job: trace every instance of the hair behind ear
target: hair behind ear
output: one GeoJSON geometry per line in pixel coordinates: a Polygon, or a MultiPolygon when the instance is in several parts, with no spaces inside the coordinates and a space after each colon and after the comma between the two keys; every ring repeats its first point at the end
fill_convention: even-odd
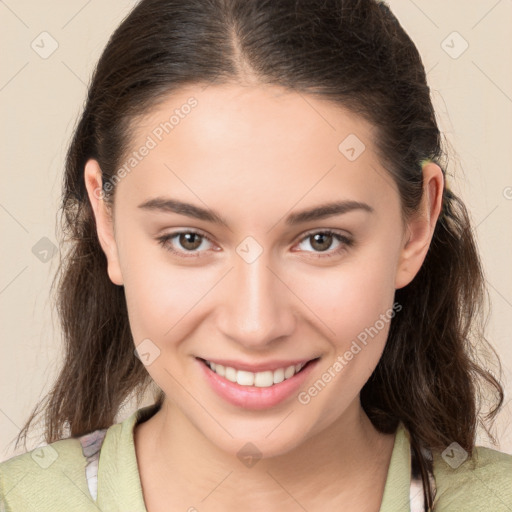
{"type": "MultiPolygon", "coordinates": [[[[485,320],[482,309],[486,291],[481,264],[466,207],[454,193],[445,188],[442,212],[436,225],[431,245],[421,269],[410,284],[396,291],[395,300],[404,307],[391,322],[388,340],[381,359],[361,393],[362,405],[378,429],[384,432],[393,432],[400,419],[421,446],[442,450],[455,440],[471,455],[475,441],[478,420],[477,399],[488,384],[497,400],[486,416],[491,419],[496,415],[503,402],[503,388],[491,372],[477,363],[477,348],[486,353],[493,353],[501,373],[501,366],[497,354],[484,337],[485,320]]],[[[486,427],[487,434],[493,439],[486,427]]]]}

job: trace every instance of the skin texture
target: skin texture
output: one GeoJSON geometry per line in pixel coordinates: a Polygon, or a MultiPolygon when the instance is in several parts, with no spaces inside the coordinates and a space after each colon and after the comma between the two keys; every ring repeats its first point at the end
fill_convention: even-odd
{"type": "Polygon", "coordinates": [[[135,442],[145,501],[149,512],[196,506],[200,512],[218,510],[312,510],[379,511],[395,436],[378,433],[360,406],[359,393],[380,359],[389,329],[389,321],[353,359],[306,405],[299,403],[295,394],[271,409],[253,411],[229,404],[216,394],[202,376],[196,357],[237,359],[257,363],[273,359],[322,358],[301,389],[306,391],[351,345],[358,335],[393,307],[395,290],[409,284],[424,262],[441,207],[443,184],[442,170],[432,162],[424,166],[424,195],[420,213],[403,225],[397,188],[379,161],[374,149],[372,125],[332,103],[275,87],[231,85],[184,88],[168,98],[136,124],[129,152],[141,147],[157,126],[194,96],[198,103],[116,186],[113,216],[98,195],[102,171],[94,159],[85,166],[85,182],[96,219],[99,239],[108,260],[108,273],[113,283],[124,286],[135,346],[148,338],[161,352],[146,369],[167,396],[161,411],[135,429],[135,442]],[[142,209],[138,205],[157,197],[170,197],[215,210],[228,222],[228,227],[170,212],[142,209]],[[373,214],[360,210],[292,226],[284,222],[287,215],[338,199],[360,201],[372,206],[373,214]],[[173,254],[159,243],[157,237],[190,228],[208,237],[187,241],[174,236],[168,243],[184,257],[173,254]],[[355,134],[367,148],[352,162],[337,148],[349,134],[355,134]],[[262,459],[250,468],[241,463],[236,453],[249,441],[262,453],[262,459]],[[248,264],[236,250],[249,235],[263,251],[256,260],[248,264]],[[310,232],[331,229],[354,240],[349,247],[334,238],[316,244],[310,232]],[[195,244],[195,256],[186,250],[195,244]]]}

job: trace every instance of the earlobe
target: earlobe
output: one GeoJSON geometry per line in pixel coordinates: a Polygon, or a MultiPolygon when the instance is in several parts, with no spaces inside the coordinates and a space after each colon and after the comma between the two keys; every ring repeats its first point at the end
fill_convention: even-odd
{"type": "Polygon", "coordinates": [[[418,213],[408,222],[404,244],[401,250],[396,272],[395,289],[402,288],[411,282],[419,271],[427,255],[442,205],[444,182],[443,172],[437,164],[430,162],[423,166],[423,195],[418,213]]]}
{"type": "Polygon", "coordinates": [[[117,285],[123,285],[124,283],[119,262],[118,249],[114,233],[113,221],[111,213],[104,200],[104,194],[102,188],[102,173],[98,161],[91,159],[86,162],[84,173],[84,179],[89,199],[95,219],[98,238],[102,249],[106,256],[108,265],[108,274],[111,281],[117,285]]]}

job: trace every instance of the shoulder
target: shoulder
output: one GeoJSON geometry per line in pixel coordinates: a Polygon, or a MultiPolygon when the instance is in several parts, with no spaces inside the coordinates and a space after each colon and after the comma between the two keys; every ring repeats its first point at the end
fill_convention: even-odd
{"type": "Polygon", "coordinates": [[[435,500],[435,510],[440,512],[447,511],[470,510],[475,512],[484,511],[503,512],[512,510],[512,456],[496,450],[479,446],[474,448],[473,456],[469,458],[467,453],[456,443],[452,443],[444,452],[434,452],[434,477],[436,482],[437,492],[435,500]]]}
{"type": "Polygon", "coordinates": [[[78,438],[68,438],[44,445],[0,463],[0,503],[5,507],[7,512],[32,511],[44,512],[48,510],[85,511],[96,509],[89,494],[85,470],[87,460],[83,453],[82,446],[78,438]]]}
{"type": "MultiPolygon", "coordinates": [[[[120,470],[127,471],[126,467],[130,468],[129,482],[139,482],[138,478],[136,457],[133,442],[133,428],[137,422],[148,418],[158,410],[159,403],[140,408],[122,422],[111,425],[108,429],[100,429],[83,436],[64,439],[32,450],[26,453],[15,456],[0,464],[0,512],[51,512],[64,510],[68,512],[86,512],[99,510],[95,500],[100,497],[98,491],[103,488],[103,494],[111,492],[115,503],[117,491],[129,485],[119,477],[120,470]],[[103,466],[98,462],[101,457],[103,466]]],[[[139,509],[144,509],[142,504],[139,509]]]]}

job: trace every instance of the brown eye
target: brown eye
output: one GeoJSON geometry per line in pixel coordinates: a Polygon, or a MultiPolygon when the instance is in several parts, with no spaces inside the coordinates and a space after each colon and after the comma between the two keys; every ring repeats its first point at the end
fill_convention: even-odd
{"type": "Polygon", "coordinates": [[[317,250],[322,252],[330,248],[333,240],[333,236],[329,234],[325,233],[318,233],[309,236],[312,239],[311,246],[317,250]]]}
{"type": "Polygon", "coordinates": [[[197,232],[191,230],[187,231],[183,231],[167,234],[157,238],[160,245],[170,252],[178,256],[185,257],[197,257],[202,255],[205,250],[200,249],[203,243],[203,242],[210,243],[212,242],[207,236],[197,232]]]}
{"type": "Polygon", "coordinates": [[[310,233],[303,237],[299,245],[302,245],[309,241],[309,245],[313,248],[313,251],[305,250],[306,252],[319,253],[327,253],[325,254],[316,254],[320,257],[331,257],[340,254],[353,245],[353,240],[346,236],[330,230],[323,230],[310,233]],[[330,250],[334,242],[337,242],[338,247],[333,250],[330,250]]]}
{"type": "Polygon", "coordinates": [[[179,245],[184,248],[191,251],[196,250],[201,244],[201,236],[193,232],[188,233],[180,233],[178,236],[179,245]]]}

